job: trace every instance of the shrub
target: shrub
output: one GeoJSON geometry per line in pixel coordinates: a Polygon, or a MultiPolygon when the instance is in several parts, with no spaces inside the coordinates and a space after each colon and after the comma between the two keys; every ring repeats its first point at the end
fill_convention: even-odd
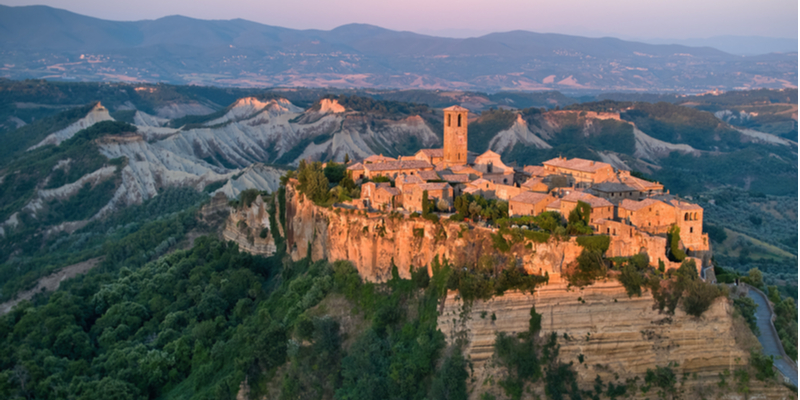
{"type": "Polygon", "coordinates": [[[575,269],[568,277],[569,285],[578,286],[585,286],[591,284],[593,281],[606,275],[606,266],[603,257],[603,253],[598,250],[592,250],[588,248],[585,248],[578,257],[577,260],[577,265],[575,269]]]}
{"type": "Polygon", "coordinates": [[[775,377],[775,372],[773,368],[773,356],[768,356],[764,355],[757,351],[752,351],[750,359],[750,365],[755,369],[756,373],[756,378],[761,381],[775,377]]]}
{"type": "Polygon", "coordinates": [[[755,314],[757,310],[757,305],[752,298],[745,296],[743,297],[735,298],[733,302],[736,309],[744,319],[748,326],[757,337],[760,333],[759,329],[757,325],[757,320],[755,314]]]}
{"type": "Polygon", "coordinates": [[[673,261],[683,261],[687,256],[683,250],[679,248],[680,234],[680,229],[677,225],[673,225],[670,229],[668,233],[668,242],[670,247],[669,258],[673,261]]]}
{"type": "Polygon", "coordinates": [[[583,236],[577,238],[577,243],[585,249],[594,252],[598,252],[602,254],[606,252],[610,244],[610,237],[606,235],[596,235],[592,236],[583,236]]]}
{"type": "Polygon", "coordinates": [[[491,235],[494,248],[504,253],[510,251],[510,246],[501,233],[500,232],[491,235]]]}
{"type": "Polygon", "coordinates": [[[683,308],[686,313],[695,317],[700,317],[713,303],[716,298],[722,295],[722,291],[717,286],[705,283],[699,280],[695,280],[690,283],[683,298],[683,308]]]}
{"type": "Polygon", "coordinates": [[[640,297],[641,295],[641,287],[645,282],[644,276],[638,272],[636,266],[631,263],[628,263],[622,267],[621,273],[618,277],[619,282],[624,286],[629,297],[635,296],[640,297]]]}

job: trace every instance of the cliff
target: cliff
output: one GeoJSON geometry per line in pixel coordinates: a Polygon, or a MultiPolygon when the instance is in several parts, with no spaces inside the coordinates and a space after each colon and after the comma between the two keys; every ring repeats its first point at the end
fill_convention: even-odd
{"type": "MultiPolygon", "coordinates": [[[[672,317],[653,310],[653,297],[648,293],[629,299],[620,283],[611,280],[597,283],[581,290],[569,289],[564,284],[550,284],[537,289],[533,295],[511,292],[487,301],[476,301],[466,307],[455,292],[449,292],[439,318],[439,326],[451,344],[459,333],[466,339],[465,355],[470,357],[474,368],[470,397],[477,400],[483,392],[491,392],[499,396],[502,391],[497,385],[484,385],[486,381],[500,379],[506,372],[491,361],[496,332],[518,333],[528,330],[531,305],[542,315],[542,333],[557,332],[561,348],[559,358],[563,363],[573,362],[579,385],[584,389],[590,389],[597,375],[605,382],[623,383],[638,376],[640,386],[647,370],[676,363],[673,368],[679,379],[686,376],[681,398],[711,398],[724,393],[726,398],[745,398],[731,393],[732,389],[721,390],[718,385],[720,373],[746,365],[750,355],[740,337],[751,335],[748,329],[734,323],[732,307],[726,298],[720,298],[699,318],[690,317],[679,309],[672,317]]],[[[751,398],[797,398],[783,386],[750,380],[751,398]]],[[[651,388],[649,394],[636,393],[637,398],[655,397],[657,389],[651,388]]],[[[540,383],[534,390],[544,398],[540,383]]]]}
{"type": "MultiPolygon", "coordinates": [[[[263,201],[262,196],[258,196],[249,207],[244,207],[240,209],[231,208],[222,233],[223,238],[237,243],[240,249],[249,253],[259,255],[269,256],[275,253],[276,248],[271,231],[271,227],[268,210],[269,205],[263,201]]],[[[224,199],[224,196],[218,194],[215,198],[219,197],[224,199]]]]}
{"type": "Polygon", "coordinates": [[[312,259],[347,260],[351,261],[363,278],[372,281],[384,281],[390,278],[392,263],[396,265],[401,278],[409,278],[412,267],[429,266],[437,255],[441,261],[446,258],[456,265],[475,265],[482,256],[492,256],[497,264],[504,264],[511,256],[531,274],[547,275],[557,280],[565,268],[575,260],[582,250],[575,240],[561,241],[552,239],[546,243],[529,242],[529,250],[522,244],[517,245],[508,253],[502,253],[494,248],[491,236],[494,230],[450,221],[436,223],[420,218],[409,218],[398,214],[368,213],[340,208],[319,208],[297,191],[289,184],[286,191],[287,217],[287,246],[293,260],[303,259],[310,252],[312,259]]]}

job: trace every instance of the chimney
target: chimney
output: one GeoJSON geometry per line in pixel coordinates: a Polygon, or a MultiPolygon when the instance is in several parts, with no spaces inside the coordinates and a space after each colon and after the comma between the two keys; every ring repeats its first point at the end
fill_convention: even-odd
{"type": "Polygon", "coordinates": [[[595,164],[595,162],[593,161],[591,161],[591,166],[594,166],[595,164]]]}

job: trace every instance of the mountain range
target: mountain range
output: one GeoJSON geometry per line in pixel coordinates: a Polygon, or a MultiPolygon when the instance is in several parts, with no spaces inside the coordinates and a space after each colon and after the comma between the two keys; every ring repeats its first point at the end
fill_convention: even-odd
{"type": "Polygon", "coordinates": [[[517,31],[490,34],[474,38],[456,39],[393,31],[370,25],[350,24],[329,31],[288,29],[242,20],[201,20],[178,16],[142,21],[107,21],[45,6],[12,7],[0,6],[0,76],[13,79],[32,78],[96,81],[133,81],[244,87],[284,86],[327,87],[354,87],[482,90],[491,92],[504,90],[621,91],[644,91],[695,93],[718,89],[780,88],[797,86],[797,53],[775,53],[744,57],[730,54],[713,48],[646,44],[610,38],[595,38],[517,31]]]}

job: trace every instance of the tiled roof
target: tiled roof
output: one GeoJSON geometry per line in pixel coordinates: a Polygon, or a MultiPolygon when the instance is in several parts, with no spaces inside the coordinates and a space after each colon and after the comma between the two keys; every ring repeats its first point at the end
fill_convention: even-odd
{"type": "Polygon", "coordinates": [[[364,165],[362,163],[358,162],[355,163],[347,167],[346,170],[352,170],[350,171],[358,170],[362,170],[364,169],[364,165]]]}
{"type": "Polygon", "coordinates": [[[446,111],[470,111],[466,108],[462,107],[458,105],[454,105],[443,109],[446,111]]]}
{"type": "Polygon", "coordinates": [[[619,208],[620,208],[632,211],[637,211],[641,209],[653,205],[660,204],[667,205],[660,201],[649,198],[641,201],[634,201],[626,199],[619,203],[619,208]]]}
{"type": "Polygon", "coordinates": [[[424,183],[423,181],[419,176],[415,175],[400,175],[396,180],[396,184],[400,183],[404,185],[411,184],[419,184],[424,183]]]}
{"type": "Polygon", "coordinates": [[[467,187],[461,192],[464,193],[473,194],[473,193],[481,191],[480,190],[480,189],[476,187],[467,187]]]}
{"type": "Polygon", "coordinates": [[[467,183],[469,180],[469,176],[466,174],[441,174],[441,179],[450,182],[467,183]]]}
{"type": "Polygon", "coordinates": [[[591,189],[597,191],[606,193],[615,192],[626,192],[639,191],[635,188],[622,183],[608,181],[608,182],[599,183],[599,184],[592,185],[591,189]]]}
{"type": "Polygon", "coordinates": [[[420,149],[417,153],[422,153],[427,156],[430,157],[436,157],[440,158],[444,156],[443,151],[443,149],[420,149]]]}
{"type": "Polygon", "coordinates": [[[448,183],[444,182],[437,182],[433,183],[427,183],[418,185],[419,190],[439,190],[446,189],[450,187],[448,183]]]}
{"type": "Polygon", "coordinates": [[[533,187],[533,186],[538,184],[543,183],[543,182],[542,178],[530,178],[521,185],[523,187],[533,187]]]}
{"type": "Polygon", "coordinates": [[[669,202],[673,205],[673,206],[679,209],[684,210],[702,210],[702,207],[696,204],[690,203],[683,201],[675,199],[674,199],[669,202]]]}
{"type": "Polygon", "coordinates": [[[417,160],[410,160],[406,161],[390,161],[365,165],[366,169],[370,171],[404,170],[409,169],[415,169],[432,168],[431,164],[425,161],[417,160]]]}
{"type": "Polygon", "coordinates": [[[610,164],[578,158],[569,159],[563,158],[556,158],[543,162],[544,165],[550,165],[555,167],[567,169],[584,172],[595,172],[601,169],[611,167],[610,164]]]}
{"type": "Polygon", "coordinates": [[[363,160],[364,163],[374,163],[392,161],[397,161],[396,159],[389,157],[388,157],[381,155],[371,155],[363,160]]]}
{"type": "Polygon", "coordinates": [[[561,206],[561,200],[557,200],[553,202],[549,204],[548,204],[547,208],[559,210],[561,206]]]}
{"type": "Polygon", "coordinates": [[[377,190],[382,190],[387,192],[391,194],[393,196],[399,195],[402,193],[401,192],[398,188],[394,187],[381,187],[377,190]]]}
{"type": "Polygon", "coordinates": [[[621,175],[619,179],[622,183],[640,190],[663,190],[663,185],[655,182],[651,182],[637,177],[621,175]]]}
{"type": "Polygon", "coordinates": [[[486,179],[480,178],[468,183],[470,184],[470,185],[478,187],[487,183],[494,185],[494,183],[486,179]]]}
{"type": "Polygon", "coordinates": [[[543,200],[547,199],[549,197],[547,194],[532,192],[524,192],[511,198],[509,201],[511,201],[529,204],[537,204],[543,200]]]}
{"type": "Polygon", "coordinates": [[[545,170],[543,166],[524,166],[523,171],[535,177],[538,176],[546,176],[550,174],[545,170]]]}
{"type": "Polygon", "coordinates": [[[420,171],[419,170],[418,175],[422,180],[427,180],[425,181],[432,180],[439,180],[442,178],[434,171],[420,171]]]}
{"type": "Polygon", "coordinates": [[[578,200],[584,202],[594,208],[603,207],[613,207],[613,204],[607,200],[593,196],[589,194],[584,194],[586,195],[578,200]]]}

